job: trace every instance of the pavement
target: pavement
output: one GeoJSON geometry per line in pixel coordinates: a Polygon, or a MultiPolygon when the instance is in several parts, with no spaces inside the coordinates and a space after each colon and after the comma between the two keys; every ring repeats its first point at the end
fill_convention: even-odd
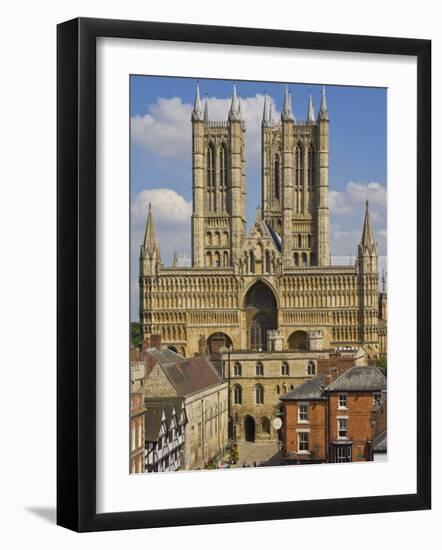
{"type": "Polygon", "coordinates": [[[281,452],[279,449],[278,443],[274,442],[238,442],[239,459],[237,464],[231,467],[243,467],[244,463],[248,464],[250,466],[254,466],[254,463],[261,466],[280,466],[281,452]]]}

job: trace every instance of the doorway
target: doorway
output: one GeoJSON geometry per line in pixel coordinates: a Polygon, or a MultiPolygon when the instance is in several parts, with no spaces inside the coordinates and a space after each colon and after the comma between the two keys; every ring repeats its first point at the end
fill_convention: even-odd
{"type": "Polygon", "coordinates": [[[254,442],[255,440],[255,422],[254,418],[250,416],[246,416],[244,421],[245,439],[246,441],[250,442],[254,442]]]}

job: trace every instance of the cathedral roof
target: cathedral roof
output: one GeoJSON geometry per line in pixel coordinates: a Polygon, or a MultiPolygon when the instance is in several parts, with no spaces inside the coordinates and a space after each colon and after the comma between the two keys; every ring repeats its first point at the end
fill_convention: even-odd
{"type": "Polygon", "coordinates": [[[258,208],[254,224],[250,229],[243,244],[243,250],[249,250],[252,244],[251,241],[257,241],[262,240],[265,246],[265,240],[270,241],[269,245],[275,247],[276,251],[281,252],[282,248],[281,239],[274,229],[263,220],[261,210],[262,209],[258,208]]]}
{"type": "Polygon", "coordinates": [[[277,249],[280,251],[282,250],[282,241],[280,236],[269,224],[265,223],[265,225],[277,249]]]}

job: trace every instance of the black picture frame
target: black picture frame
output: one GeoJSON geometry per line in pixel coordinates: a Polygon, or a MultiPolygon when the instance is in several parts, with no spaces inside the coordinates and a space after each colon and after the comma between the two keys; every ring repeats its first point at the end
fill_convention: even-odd
{"type": "Polygon", "coordinates": [[[431,503],[431,289],[431,40],[364,36],[165,23],[80,18],[57,25],[58,58],[57,63],[57,162],[58,198],[57,287],[57,524],[78,532],[251,521],[430,509],[431,503]],[[416,360],[417,370],[417,493],[369,497],[202,507],[110,513],[96,513],[96,275],[96,45],[97,37],[108,37],[271,47],[413,56],[417,59],[417,312],[417,357],[409,360],[416,360]]]}

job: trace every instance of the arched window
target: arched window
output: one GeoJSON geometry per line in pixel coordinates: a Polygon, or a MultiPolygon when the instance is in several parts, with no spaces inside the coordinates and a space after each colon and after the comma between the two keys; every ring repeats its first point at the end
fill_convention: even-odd
{"type": "Polygon", "coordinates": [[[227,171],[227,157],[226,153],[225,144],[223,143],[220,149],[220,192],[221,204],[220,206],[222,211],[226,211],[226,199],[227,183],[226,179],[227,171]]]}
{"type": "Polygon", "coordinates": [[[289,389],[291,390],[289,391],[293,391],[294,389],[294,385],[290,385],[289,389]]]}
{"type": "Polygon", "coordinates": [[[214,255],[214,265],[215,267],[219,267],[220,265],[220,254],[217,250],[214,255]]]}
{"type": "Polygon", "coordinates": [[[270,422],[269,418],[265,417],[262,417],[261,420],[261,426],[262,432],[269,434],[270,434],[270,422]]]}
{"type": "Polygon", "coordinates": [[[308,263],[307,260],[307,255],[304,251],[304,253],[302,253],[302,266],[306,267],[308,263]]]}
{"type": "Polygon", "coordinates": [[[211,143],[207,149],[206,156],[207,181],[208,201],[208,205],[209,211],[213,212],[216,211],[215,188],[215,153],[213,144],[211,143]]]}
{"type": "Polygon", "coordinates": [[[224,251],[223,256],[223,264],[224,266],[228,266],[228,252],[226,251],[224,251]]]}
{"type": "Polygon", "coordinates": [[[265,272],[270,274],[271,270],[270,252],[267,250],[266,250],[265,255],[265,272]]]}
{"type": "Polygon", "coordinates": [[[289,364],[286,362],[288,361],[284,361],[281,366],[281,375],[286,376],[290,375],[289,374],[289,364]]]}
{"type": "Polygon", "coordinates": [[[304,152],[301,144],[298,144],[295,150],[295,177],[294,194],[296,213],[301,213],[303,209],[302,206],[302,193],[304,174],[304,152]]]}
{"type": "Polygon", "coordinates": [[[308,248],[311,248],[311,237],[310,233],[307,237],[307,240],[308,248]]]}
{"type": "Polygon", "coordinates": [[[219,246],[220,244],[220,234],[217,230],[217,232],[215,232],[214,237],[214,242],[215,246],[219,246]]]}
{"type": "Polygon", "coordinates": [[[308,158],[308,186],[310,189],[313,187],[314,177],[314,155],[312,146],[310,145],[308,148],[307,154],[308,158]]]}
{"type": "Polygon", "coordinates": [[[260,361],[259,360],[256,364],[256,375],[259,376],[263,376],[264,374],[264,367],[262,362],[260,361]]]}
{"type": "Polygon", "coordinates": [[[258,404],[264,404],[264,389],[262,385],[260,384],[259,384],[255,386],[255,403],[258,404]]]}
{"type": "Polygon", "coordinates": [[[234,404],[239,405],[243,404],[242,403],[242,387],[238,384],[237,383],[234,387],[233,392],[233,400],[234,404]]]}
{"type": "Polygon", "coordinates": [[[206,255],[206,265],[207,267],[211,267],[212,263],[212,257],[210,252],[207,252],[206,255]]]}
{"type": "Polygon", "coordinates": [[[299,265],[299,255],[296,251],[294,254],[294,264],[297,268],[299,265]]]}
{"type": "Polygon", "coordinates": [[[280,199],[281,193],[280,162],[279,155],[275,155],[274,168],[274,182],[275,198],[280,199]]]}
{"type": "Polygon", "coordinates": [[[312,376],[316,375],[316,366],[314,361],[309,361],[307,365],[307,374],[312,376]]]}
{"type": "Polygon", "coordinates": [[[298,144],[295,151],[296,172],[295,176],[295,186],[301,188],[303,184],[303,171],[304,167],[303,156],[303,149],[301,144],[298,144]]]}
{"type": "Polygon", "coordinates": [[[283,384],[282,389],[283,394],[286,394],[287,392],[287,388],[286,384],[283,384]]]}
{"type": "Polygon", "coordinates": [[[298,234],[298,239],[297,237],[298,243],[298,248],[302,248],[302,238],[301,234],[298,234]]]}
{"type": "Polygon", "coordinates": [[[241,376],[242,374],[242,367],[240,362],[236,362],[234,365],[234,375],[237,376],[241,376]]]}
{"type": "Polygon", "coordinates": [[[278,384],[276,387],[276,393],[279,395],[281,391],[280,388],[280,387],[278,384]]]}
{"type": "Polygon", "coordinates": [[[250,271],[251,273],[255,273],[256,267],[255,256],[253,251],[250,251],[250,271]]]}
{"type": "Polygon", "coordinates": [[[206,241],[208,246],[211,246],[212,244],[212,236],[210,232],[209,231],[206,235],[206,241]]]}
{"type": "Polygon", "coordinates": [[[228,245],[229,243],[229,237],[228,232],[224,232],[223,243],[224,245],[228,245]]]}

